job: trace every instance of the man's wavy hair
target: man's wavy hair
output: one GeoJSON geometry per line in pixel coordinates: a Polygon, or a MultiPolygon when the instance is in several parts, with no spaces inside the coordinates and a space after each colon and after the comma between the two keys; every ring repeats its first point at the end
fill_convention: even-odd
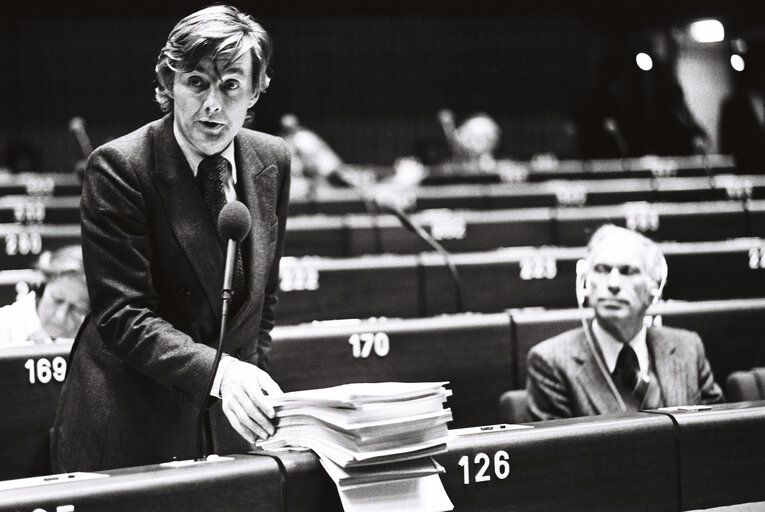
{"type": "Polygon", "coordinates": [[[232,6],[224,5],[214,5],[196,12],[180,20],[169,34],[167,41],[159,54],[155,68],[157,84],[155,88],[155,98],[164,113],[170,112],[173,108],[173,101],[170,92],[176,72],[191,71],[205,58],[210,57],[218,73],[224,71],[226,67],[248,51],[252,52],[253,62],[253,88],[257,96],[265,91],[269,85],[270,79],[267,74],[272,52],[272,40],[264,28],[249,15],[232,6]]]}

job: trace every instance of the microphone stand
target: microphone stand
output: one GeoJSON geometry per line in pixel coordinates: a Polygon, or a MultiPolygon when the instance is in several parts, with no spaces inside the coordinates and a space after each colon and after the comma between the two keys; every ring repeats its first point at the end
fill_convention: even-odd
{"type": "MultiPolygon", "coordinates": [[[[229,315],[230,305],[233,294],[233,277],[237,244],[233,239],[229,239],[227,247],[223,289],[221,294],[222,304],[221,321],[219,335],[216,347],[216,353],[206,388],[205,399],[209,398],[215,378],[222,354],[222,345],[227,326],[227,320],[229,315]]],[[[209,455],[209,448],[205,433],[205,419],[209,416],[208,412],[208,408],[204,407],[199,410],[197,427],[198,429],[198,452],[201,454],[197,461],[206,461],[209,455]]]]}
{"type": "Polygon", "coordinates": [[[461,283],[456,267],[453,262],[449,253],[420,226],[415,223],[399,208],[391,204],[381,204],[372,197],[358,185],[347,178],[339,172],[334,172],[335,177],[354,190],[362,199],[368,208],[374,207],[375,211],[388,211],[397,217],[403,226],[416,235],[434,249],[442,256],[449,271],[453,284],[455,295],[456,308],[458,313],[464,312],[464,304],[461,283]]]}
{"type": "Polygon", "coordinates": [[[461,283],[457,269],[452,260],[451,256],[440,243],[439,243],[428,233],[420,226],[411,220],[403,211],[396,207],[388,206],[384,209],[386,209],[396,216],[405,228],[416,234],[420,238],[441,255],[449,271],[454,290],[456,308],[458,313],[464,312],[464,304],[461,283]]]}

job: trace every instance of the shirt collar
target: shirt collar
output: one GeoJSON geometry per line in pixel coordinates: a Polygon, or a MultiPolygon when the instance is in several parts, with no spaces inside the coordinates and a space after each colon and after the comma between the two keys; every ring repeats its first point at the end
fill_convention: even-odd
{"type": "MultiPolygon", "coordinates": [[[[198,166],[205,156],[196,151],[180,131],[176,121],[173,122],[173,131],[175,138],[195,177],[198,171],[198,166]]],[[[231,165],[233,183],[237,184],[237,176],[234,152],[234,145],[233,141],[220,153],[231,165]]]]}
{"type": "MultiPolygon", "coordinates": [[[[611,374],[615,369],[619,353],[623,347],[623,343],[617,339],[599,325],[596,318],[592,324],[593,334],[603,354],[607,367],[611,374]]],[[[647,330],[644,324],[640,331],[628,342],[636,353],[641,373],[647,373],[649,368],[649,358],[647,346],[647,330]]]]}

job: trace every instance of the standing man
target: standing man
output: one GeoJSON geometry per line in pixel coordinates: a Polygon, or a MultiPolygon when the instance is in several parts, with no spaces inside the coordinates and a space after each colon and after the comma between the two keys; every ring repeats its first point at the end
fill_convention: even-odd
{"type": "Polygon", "coordinates": [[[528,354],[528,411],[532,420],[543,420],[649,409],[667,406],[716,403],[723,401],[723,395],[715,381],[700,338],[696,333],[676,328],[644,326],[644,318],[649,305],[660,297],[667,275],[666,262],[658,246],[652,241],[638,233],[612,225],[605,225],[598,229],[591,238],[586,259],[579,262],[577,269],[577,295],[581,305],[586,299],[594,311],[595,319],[579,328],[566,332],[534,346],[528,354]]]}
{"type": "Polygon", "coordinates": [[[247,115],[269,84],[267,72],[272,46],[269,34],[248,15],[231,6],[219,5],[201,10],[181,20],[172,30],[156,64],[156,98],[166,116],[97,149],[89,159],[84,179],[81,209],[84,263],[92,311],[75,340],[68,375],[59,401],[53,439],[54,471],[89,471],[194,458],[200,456],[197,416],[203,410],[205,452],[222,454],[248,451],[252,442],[273,434],[273,410],[266,395],[281,392],[269,375],[267,366],[288,205],[290,162],[288,149],[281,139],[242,128],[247,115]],[[213,368],[221,318],[225,246],[217,231],[217,215],[225,201],[243,201],[252,217],[252,230],[240,245],[231,314],[222,348],[224,354],[209,395],[206,390],[213,368]]]}

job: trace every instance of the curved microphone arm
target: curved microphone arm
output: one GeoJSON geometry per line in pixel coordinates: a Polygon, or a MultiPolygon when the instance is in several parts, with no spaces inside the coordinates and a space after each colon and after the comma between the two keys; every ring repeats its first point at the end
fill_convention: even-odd
{"type": "Polygon", "coordinates": [[[457,312],[464,312],[464,305],[461,281],[456,267],[450,255],[441,244],[436,241],[431,235],[420,226],[411,220],[403,211],[396,207],[386,204],[383,208],[396,216],[405,228],[413,232],[441,255],[449,271],[454,289],[457,312]]]}

